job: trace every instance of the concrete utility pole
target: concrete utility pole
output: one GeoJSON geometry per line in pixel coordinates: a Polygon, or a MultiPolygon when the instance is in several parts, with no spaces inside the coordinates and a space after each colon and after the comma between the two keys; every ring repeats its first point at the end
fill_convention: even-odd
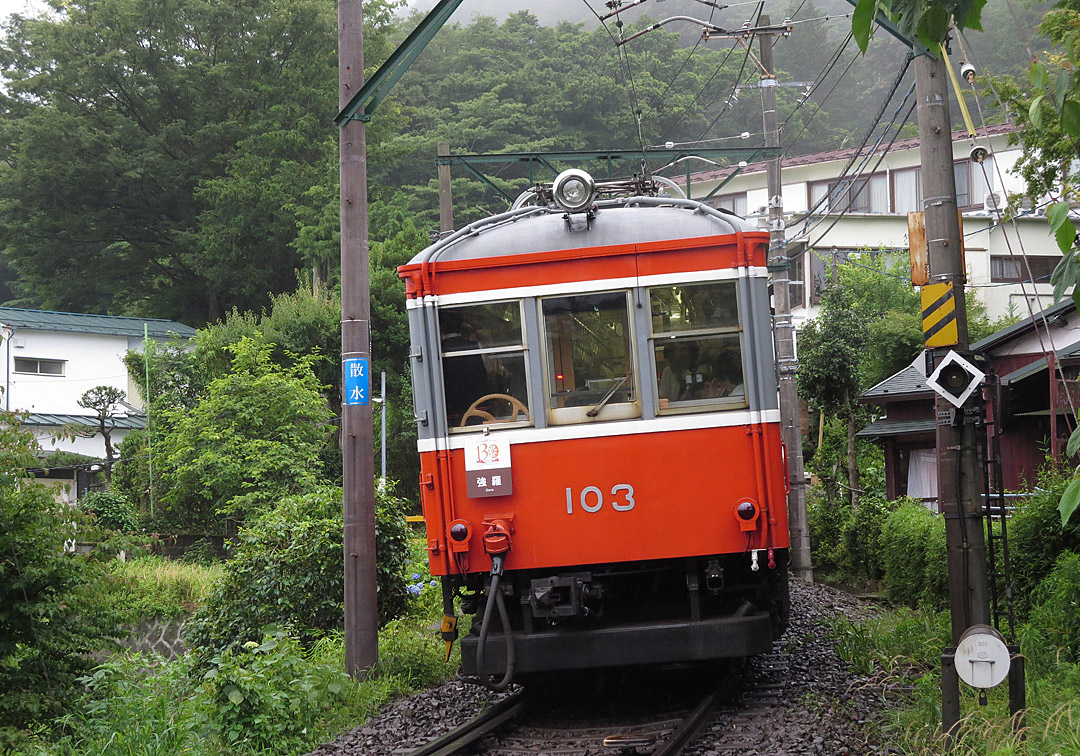
{"type": "MultiPolygon", "coordinates": [[[[797,362],[795,355],[794,328],[790,312],[788,259],[784,226],[781,175],[781,155],[767,162],[767,184],[769,199],[770,250],[768,261],[772,274],[774,309],[774,330],[779,368],[780,405],[782,417],[782,437],[786,450],[791,489],[788,498],[790,549],[790,570],[796,578],[812,581],[812,566],[808,533],[805,478],[796,376],[797,362]]],[[[766,147],[780,147],[776,107],[776,78],[773,66],[773,33],[760,33],[761,86],[766,147]]],[[[770,18],[763,14],[758,21],[760,26],[769,26],[770,18]]]]}
{"type": "MultiPolygon", "coordinates": [[[[984,525],[982,515],[982,476],[977,455],[976,435],[978,427],[974,414],[966,407],[958,411],[940,395],[936,400],[939,505],[946,522],[946,532],[953,645],[958,644],[962,633],[973,624],[990,624],[987,582],[984,525]]],[[[969,345],[964,290],[965,273],[962,256],[962,239],[957,209],[945,60],[917,54],[915,61],[923,200],[931,284],[951,283],[958,336],[955,351],[965,352],[969,345]]],[[[948,348],[933,349],[935,365],[949,353],[948,348]]]]}
{"type": "MultiPolygon", "coordinates": [[[[353,675],[363,675],[374,666],[377,656],[377,633],[374,472],[370,367],[370,302],[366,128],[364,121],[352,117],[340,126],[340,192],[342,333],[342,402],[341,437],[343,460],[344,565],[346,670],[353,675]]],[[[363,14],[361,0],[338,0],[339,49],[339,105],[343,110],[364,83],[363,50],[363,14]]]]}

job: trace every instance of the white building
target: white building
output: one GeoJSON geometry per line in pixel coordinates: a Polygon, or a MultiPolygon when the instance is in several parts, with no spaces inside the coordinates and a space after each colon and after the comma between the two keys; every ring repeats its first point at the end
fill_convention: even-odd
{"type": "MultiPolygon", "coordinates": [[[[793,259],[792,281],[802,283],[792,289],[793,314],[797,322],[813,315],[832,259],[860,249],[908,251],[908,213],[923,209],[918,138],[897,140],[885,155],[850,148],[784,159],[782,163],[782,194],[789,254],[793,259]],[[852,158],[856,158],[847,176],[859,176],[854,180],[837,180],[852,158]]],[[[988,127],[989,136],[980,135],[978,143],[990,149],[992,155],[980,164],[968,158],[972,144],[965,131],[952,134],[958,205],[962,213],[967,282],[993,319],[1011,311],[1020,316],[1028,315],[1026,298],[1037,311],[1053,302],[1049,276],[1061,256],[1044,215],[1031,213],[1018,217],[1014,223],[1000,224],[994,206],[1004,206],[1008,196],[1023,193],[1023,179],[1010,173],[1021,153],[1019,146],[1006,146],[1011,125],[988,127]],[[1033,282],[1028,282],[1026,270],[1019,262],[1022,252],[1026,254],[1033,282]]],[[[745,216],[766,218],[768,201],[764,162],[690,174],[690,188],[695,199],[716,192],[707,202],[745,216]]]]}
{"type": "Polygon", "coordinates": [[[3,362],[0,366],[3,410],[29,412],[25,424],[35,432],[43,452],[71,451],[97,458],[105,458],[104,440],[99,434],[93,437],[57,438],[61,429],[72,425],[94,423],[94,414],[77,403],[86,390],[99,386],[111,386],[126,393],[128,407],[121,405],[114,419],[113,445],[117,445],[129,429],[145,427],[146,422],[137,388],[130,380],[122,358],[128,350],[142,350],[144,331],[151,339],[166,340],[173,334],[186,339],[194,334],[194,328],[172,321],[30,310],[0,307],[0,337],[3,341],[3,362]]]}

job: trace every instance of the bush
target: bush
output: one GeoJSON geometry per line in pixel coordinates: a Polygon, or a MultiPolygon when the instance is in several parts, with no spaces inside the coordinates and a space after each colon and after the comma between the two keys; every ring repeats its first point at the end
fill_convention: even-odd
{"type": "MultiPolygon", "coordinates": [[[[884,562],[884,582],[890,596],[894,601],[915,607],[921,604],[938,607],[948,604],[948,587],[944,520],[913,500],[905,500],[885,520],[881,533],[884,562]]],[[[979,527],[979,522],[972,520],[971,527],[979,527]]]]}
{"type": "Polygon", "coordinates": [[[1037,490],[1024,499],[1008,524],[1008,539],[1013,582],[1014,610],[1021,619],[1028,617],[1032,607],[1031,601],[1040,582],[1050,573],[1059,555],[1065,551],[1080,552],[1080,518],[1075,517],[1062,529],[1058,506],[1061,496],[1071,477],[1071,471],[1049,466],[1040,475],[1037,490]]]}
{"type": "MultiPolygon", "coordinates": [[[[278,624],[298,633],[321,633],[342,627],[344,606],[341,489],[327,486],[313,493],[284,498],[277,507],[241,530],[235,557],[225,564],[222,579],[213,587],[204,605],[185,626],[185,640],[201,653],[224,650],[261,639],[264,626],[278,624]]],[[[408,553],[408,530],[403,516],[404,502],[389,493],[377,495],[376,520],[377,579],[380,621],[384,622],[403,612],[407,601],[405,566],[408,553]]]]}
{"type": "Polygon", "coordinates": [[[126,533],[136,533],[139,527],[139,518],[134,504],[122,492],[111,490],[91,491],[86,494],[81,501],[82,508],[94,516],[98,524],[102,527],[126,533]]]}
{"type": "Polygon", "coordinates": [[[1040,584],[1035,594],[1034,605],[1031,614],[1031,624],[1037,628],[1057,660],[1080,662],[1080,554],[1065,551],[1058,558],[1053,569],[1040,584]]]}
{"type": "Polygon", "coordinates": [[[99,596],[103,575],[99,566],[84,556],[64,552],[65,541],[73,539],[81,514],[57,502],[47,487],[27,479],[27,468],[36,467],[34,436],[20,426],[16,415],[0,413],[0,753],[8,747],[21,729],[31,727],[63,712],[75,696],[75,679],[90,667],[89,653],[107,646],[107,638],[115,633],[116,619],[99,596]]]}
{"type": "Polygon", "coordinates": [[[345,704],[348,689],[356,684],[340,667],[313,662],[298,642],[279,629],[270,627],[260,643],[249,641],[239,648],[225,650],[211,659],[206,676],[215,705],[210,725],[227,747],[254,753],[269,751],[280,753],[303,751],[310,743],[306,736],[324,714],[345,704]]]}
{"type": "Polygon", "coordinates": [[[820,487],[815,487],[810,493],[808,504],[808,527],[814,570],[821,573],[838,575],[844,573],[847,562],[847,556],[844,546],[844,532],[849,526],[853,515],[850,506],[841,499],[833,499],[825,494],[820,487]]]}
{"type": "Polygon", "coordinates": [[[884,570],[882,529],[887,518],[900,505],[895,502],[890,502],[883,497],[868,497],[860,500],[857,508],[844,523],[843,540],[846,546],[845,566],[852,576],[878,580],[884,578],[884,570]]]}

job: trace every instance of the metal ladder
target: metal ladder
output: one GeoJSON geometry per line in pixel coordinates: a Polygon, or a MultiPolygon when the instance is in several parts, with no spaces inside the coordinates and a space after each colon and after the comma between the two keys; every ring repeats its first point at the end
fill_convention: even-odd
{"type": "Polygon", "coordinates": [[[1000,447],[1001,425],[1001,408],[998,376],[988,363],[986,380],[987,390],[981,399],[980,415],[983,425],[983,432],[979,433],[979,449],[984,477],[983,511],[986,530],[987,573],[989,585],[990,611],[993,625],[1010,643],[1015,643],[1015,629],[1011,572],[1007,530],[1007,497],[1004,489],[1000,447]],[[1006,619],[1007,631],[1002,628],[1002,619],[1006,619]],[[992,413],[992,417],[988,417],[988,408],[992,413]]]}

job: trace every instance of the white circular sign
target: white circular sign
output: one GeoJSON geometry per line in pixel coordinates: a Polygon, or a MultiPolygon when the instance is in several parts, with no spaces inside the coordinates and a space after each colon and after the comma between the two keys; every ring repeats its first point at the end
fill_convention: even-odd
{"type": "Polygon", "coordinates": [[[1007,677],[1010,666],[1010,654],[1000,634],[991,627],[984,625],[974,625],[964,632],[955,653],[954,662],[957,673],[961,680],[973,687],[985,689],[994,687],[999,684],[1007,677]]]}

